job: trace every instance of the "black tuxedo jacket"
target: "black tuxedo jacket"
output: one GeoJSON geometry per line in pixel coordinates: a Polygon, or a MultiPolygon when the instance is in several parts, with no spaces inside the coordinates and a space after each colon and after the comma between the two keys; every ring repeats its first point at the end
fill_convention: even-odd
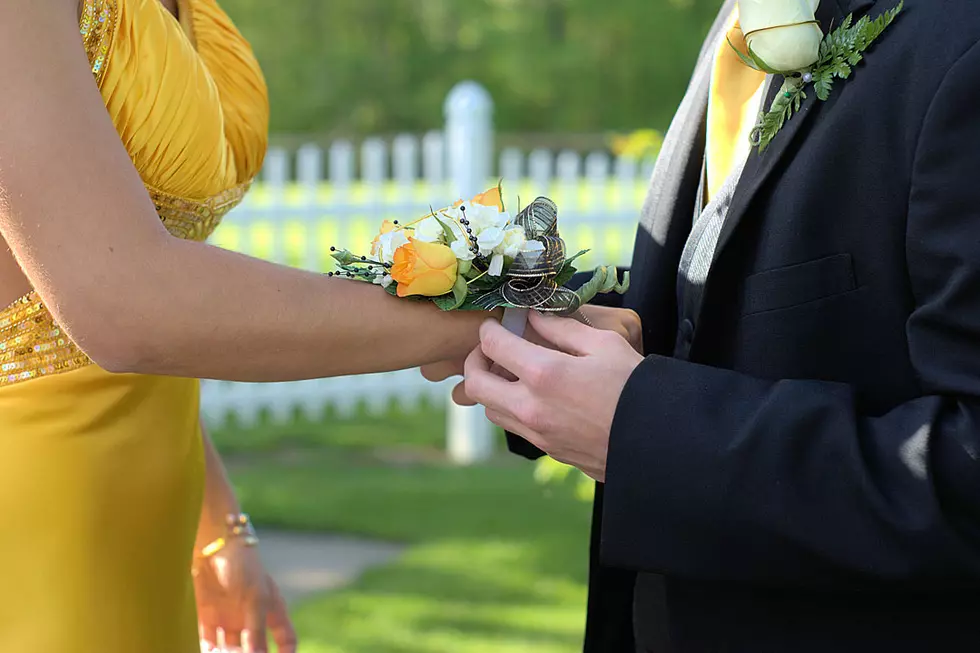
{"type": "MultiPolygon", "coordinates": [[[[904,12],[870,49],[850,80],[837,82],[829,102],[810,97],[764,155],[751,155],[723,230],[696,323],[677,324],[677,266],[691,223],[703,152],[710,42],[664,145],[638,232],[629,305],[642,316],[648,356],[623,391],[611,435],[606,485],[596,494],[587,653],[784,653],[864,651],[980,651],[980,0],[906,0],[904,12]]],[[[876,15],[897,5],[897,0],[822,0],[818,17],[826,32],[850,13],[876,15]]]]}

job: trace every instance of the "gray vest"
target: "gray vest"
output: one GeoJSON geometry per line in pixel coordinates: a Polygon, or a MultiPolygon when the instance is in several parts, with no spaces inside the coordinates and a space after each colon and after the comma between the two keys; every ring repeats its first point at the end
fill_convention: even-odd
{"type": "MultiPolygon", "coordinates": [[[[746,161],[740,161],[713,199],[705,206],[703,202],[706,192],[706,162],[702,167],[701,180],[696,201],[692,230],[683,250],[678,269],[677,291],[678,295],[678,331],[674,352],[675,358],[688,359],[701,308],[703,291],[723,226],[735,195],[746,161]]],[[[768,94],[772,77],[768,76],[764,86],[763,101],[768,94]]]]}

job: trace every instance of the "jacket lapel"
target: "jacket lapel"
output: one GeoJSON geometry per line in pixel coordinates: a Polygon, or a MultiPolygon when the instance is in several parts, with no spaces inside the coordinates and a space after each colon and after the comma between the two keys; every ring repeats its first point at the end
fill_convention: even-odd
{"type": "Polygon", "coordinates": [[[859,14],[875,4],[876,0],[836,0],[837,3],[841,11],[841,14],[845,16],[852,13],[859,14]]]}
{"type": "MultiPolygon", "coordinates": [[[[810,86],[806,91],[807,96],[801,107],[777,134],[764,154],[760,154],[753,150],[743,170],[733,201],[721,230],[713,262],[717,261],[760,190],[781,161],[795,151],[793,146],[795,139],[816,109],[820,101],[810,86]]],[[[871,5],[875,0],[822,0],[817,13],[817,17],[825,33],[836,28],[847,14],[871,5]]],[[[769,107],[781,91],[783,79],[780,75],[772,79],[765,106],[769,107]]]]}

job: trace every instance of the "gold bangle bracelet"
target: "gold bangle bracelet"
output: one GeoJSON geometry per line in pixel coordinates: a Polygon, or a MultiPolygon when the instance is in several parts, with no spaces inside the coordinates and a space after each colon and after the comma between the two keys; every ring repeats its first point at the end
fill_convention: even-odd
{"type": "Polygon", "coordinates": [[[203,548],[200,552],[201,557],[207,558],[212,556],[222,550],[226,545],[227,541],[223,538],[218,538],[203,548]]]}
{"type": "Polygon", "coordinates": [[[224,537],[219,537],[201,549],[199,555],[205,559],[218,553],[226,547],[230,538],[239,538],[245,547],[252,547],[257,545],[259,541],[248,514],[244,513],[226,515],[226,524],[228,528],[228,535],[224,537]]]}

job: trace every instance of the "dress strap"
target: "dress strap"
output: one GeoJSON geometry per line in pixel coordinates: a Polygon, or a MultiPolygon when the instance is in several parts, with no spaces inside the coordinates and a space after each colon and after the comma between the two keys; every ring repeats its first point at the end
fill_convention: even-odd
{"type": "Polygon", "coordinates": [[[107,66],[118,16],[117,0],[82,0],[80,24],[80,31],[88,58],[97,83],[101,84],[107,66]]]}

